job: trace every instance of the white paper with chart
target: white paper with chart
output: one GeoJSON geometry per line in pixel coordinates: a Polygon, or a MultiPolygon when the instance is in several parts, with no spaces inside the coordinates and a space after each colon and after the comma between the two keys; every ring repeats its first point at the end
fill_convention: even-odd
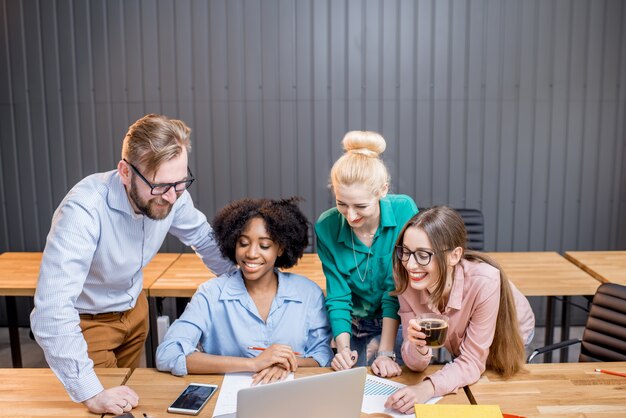
{"type": "MultiPolygon", "coordinates": [[[[361,411],[367,413],[383,412],[393,417],[399,417],[414,416],[414,414],[405,415],[384,407],[385,402],[389,396],[406,385],[372,375],[368,374],[365,383],[363,401],[361,411]]],[[[435,397],[426,402],[428,404],[433,404],[439,401],[442,397],[435,397]]]]}

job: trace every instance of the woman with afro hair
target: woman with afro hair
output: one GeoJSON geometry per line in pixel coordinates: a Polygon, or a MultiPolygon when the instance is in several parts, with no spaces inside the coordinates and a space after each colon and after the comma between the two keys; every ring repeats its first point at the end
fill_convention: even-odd
{"type": "Polygon", "coordinates": [[[318,285],[302,276],[277,270],[294,266],[308,244],[308,221],[296,204],[297,198],[282,200],[258,199],[243,199],[232,202],[219,211],[212,223],[216,239],[223,255],[238,265],[238,270],[209,280],[200,286],[180,318],[173,323],[156,351],[157,369],[176,375],[239,372],[254,372],[253,384],[270,382],[284,379],[299,366],[327,366],[333,355],[330,346],[331,333],[324,305],[324,296],[318,285]]]}

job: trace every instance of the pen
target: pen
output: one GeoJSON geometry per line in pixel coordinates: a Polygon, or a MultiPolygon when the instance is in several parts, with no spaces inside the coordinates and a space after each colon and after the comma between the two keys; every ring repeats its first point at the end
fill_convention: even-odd
{"type": "Polygon", "coordinates": [[[596,372],[598,372],[613,375],[624,377],[626,377],[626,373],[617,372],[608,370],[600,369],[595,369],[596,372]]]}
{"type": "MultiPolygon", "coordinates": [[[[249,346],[248,349],[250,350],[263,351],[267,349],[262,347],[261,347],[249,346]]],[[[293,353],[297,356],[301,355],[301,353],[299,352],[295,352],[293,353]]]]}

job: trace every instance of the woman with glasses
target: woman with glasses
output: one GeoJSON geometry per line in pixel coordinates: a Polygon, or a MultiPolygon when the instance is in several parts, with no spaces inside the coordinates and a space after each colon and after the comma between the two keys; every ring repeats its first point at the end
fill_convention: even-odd
{"type": "Polygon", "coordinates": [[[322,213],[316,224],[317,248],[326,278],[326,305],[336,345],[337,352],[331,364],[335,370],[349,369],[355,365],[371,365],[374,373],[384,377],[396,376],[402,372],[395,358],[401,339],[398,334],[399,318],[397,297],[388,295],[394,288],[391,263],[394,244],[398,233],[407,220],[417,212],[417,207],[409,196],[388,194],[389,176],[387,169],[379,156],[387,147],[384,138],[375,132],[351,131],[343,137],[344,155],[335,162],[330,172],[330,186],[335,196],[337,206],[322,213]]]}
{"type": "Polygon", "coordinates": [[[422,314],[437,314],[446,316],[448,321],[447,338],[442,343],[455,359],[418,384],[403,388],[389,397],[385,405],[403,413],[413,413],[413,404],[424,402],[434,396],[441,396],[476,382],[487,367],[507,377],[523,369],[526,345],[530,343],[534,334],[534,315],[528,301],[508,279],[496,262],[484,254],[466,249],[466,231],[462,218],[452,209],[441,206],[424,210],[412,218],[400,232],[396,245],[393,270],[396,286],[394,294],[398,295],[404,340],[401,351],[404,362],[412,370],[423,371],[432,359],[432,348],[426,345],[431,331],[419,326],[416,316],[422,314]]]}

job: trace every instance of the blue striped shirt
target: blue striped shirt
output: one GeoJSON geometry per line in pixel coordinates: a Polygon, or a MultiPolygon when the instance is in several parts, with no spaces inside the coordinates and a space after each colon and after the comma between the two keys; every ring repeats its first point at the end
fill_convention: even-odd
{"type": "Polygon", "coordinates": [[[234,268],[232,263],[222,257],[213,236],[213,232],[204,215],[194,207],[191,197],[186,190],[176,201],[170,213],[165,219],[156,221],[134,212],[117,170],[89,175],[72,188],[55,211],[43,256],[34,302],[35,307],[31,314],[31,326],[37,341],[44,351],[48,364],[59,378],[74,401],[81,402],[98,394],[103,388],[93,369],[93,363],[87,356],[87,345],[81,333],[79,313],[93,314],[128,310],[134,306],[143,286],[142,270],[157,253],[168,232],[195,250],[207,266],[220,275],[234,268]]]}

